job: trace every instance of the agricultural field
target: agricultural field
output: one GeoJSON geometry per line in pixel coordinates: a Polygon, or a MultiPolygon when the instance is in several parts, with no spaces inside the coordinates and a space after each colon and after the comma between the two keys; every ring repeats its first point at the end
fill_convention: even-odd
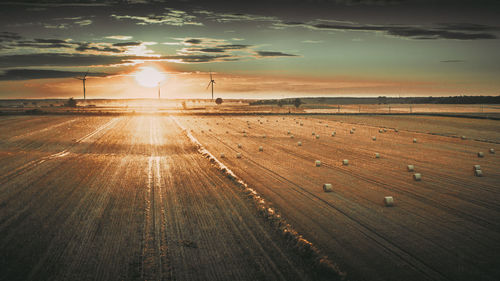
{"type": "Polygon", "coordinates": [[[463,118],[363,116],[223,115],[219,116],[138,114],[117,116],[51,115],[0,116],[0,280],[322,280],[334,280],[344,277],[348,280],[498,280],[500,276],[500,198],[499,121],[463,118]],[[383,199],[393,196],[393,207],[386,206],[383,199]],[[332,192],[323,192],[324,183],[331,184],[332,192]],[[480,165],[481,176],[474,171],[473,165],[480,165]],[[413,179],[418,172],[422,180],[413,179]]]}

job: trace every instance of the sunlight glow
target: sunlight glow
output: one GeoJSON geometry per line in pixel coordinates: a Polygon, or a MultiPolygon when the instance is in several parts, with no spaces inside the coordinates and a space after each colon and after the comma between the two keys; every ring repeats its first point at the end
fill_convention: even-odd
{"type": "Polygon", "coordinates": [[[137,82],[141,85],[145,87],[155,87],[164,80],[166,79],[166,76],[155,68],[153,67],[141,67],[141,70],[135,73],[134,75],[137,82]]]}

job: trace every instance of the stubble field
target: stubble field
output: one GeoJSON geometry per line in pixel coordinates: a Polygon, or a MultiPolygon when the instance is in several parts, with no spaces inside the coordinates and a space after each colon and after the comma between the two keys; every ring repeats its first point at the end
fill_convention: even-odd
{"type": "Polygon", "coordinates": [[[489,154],[490,147],[498,151],[498,128],[497,121],[450,118],[437,127],[435,118],[422,118],[418,127],[412,120],[356,119],[339,119],[335,117],[273,116],[164,116],[150,115],[95,117],[73,115],[69,116],[6,116],[0,118],[0,260],[3,280],[39,280],[88,279],[111,280],[311,280],[333,276],[318,276],[306,257],[299,252],[260,214],[244,192],[212,163],[201,155],[185,133],[191,134],[205,148],[259,194],[292,226],[343,271],[349,280],[497,280],[500,276],[500,190],[500,162],[496,154],[489,154]],[[468,128],[466,140],[450,136],[461,134],[460,121],[468,128]],[[394,207],[384,207],[383,196],[394,196],[394,207]],[[483,177],[474,176],[473,167],[476,163],[481,166],[483,177]],[[326,194],[322,188],[323,183],[331,183],[334,191],[326,194]],[[437,129],[454,133],[449,136],[435,135],[437,129]],[[412,180],[413,173],[421,173],[422,181],[412,180]],[[415,172],[406,171],[409,164],[415,165],[415,172]],[[482,159],[476,155],[480,150],[485,154],[482,159]],[[321,160],[321,166],[315,167],[315,160],[321,160]],[[343,159],[350,161],[347,166],[342,164],[343,159]]]}

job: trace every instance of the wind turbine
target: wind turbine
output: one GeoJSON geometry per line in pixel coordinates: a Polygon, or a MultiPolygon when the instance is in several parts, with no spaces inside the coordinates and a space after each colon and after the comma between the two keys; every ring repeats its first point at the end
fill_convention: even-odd
{"type": "Polygon", "coordinates": [[[86,77],[88,74],[89,70],[86,70],[88,71],[84,74],[83,78],[75,77],[75,79],[82,80],[83,84],[83,88],[84,100],[86,99],[86,94],[85,81],[87,80],[86,77]]]}
{"type": "Polygon", "coordinates": [[[208,84],[206,89],[208,89],[208,88],[211,84],[212,99],[213,102],[213,85],[215,84],[215,80],[212,78],[212,74],[210,70],[210,82],[208,84]]]}

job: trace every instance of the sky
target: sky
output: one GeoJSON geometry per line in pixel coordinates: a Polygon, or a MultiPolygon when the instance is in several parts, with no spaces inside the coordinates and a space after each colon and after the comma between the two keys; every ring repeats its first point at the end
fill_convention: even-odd
{"type": "Polygon", "coordinates": [[[365,0],[292,0],[218,1],[185,0],[169,1],[145,0],[108,0],[102,1],[68,0],[13,1],[0,1],[0,99],[35,98],[83,98],[82,76],[87,72],[86,98],[156,98],[158,93],[158,81],[162,98],[210,98],[210,71],[215,81],[214,97],[243,98],[332,97],[493,95],[500,95],[500,1],[492,0],[463,1],[365,0]]]}

